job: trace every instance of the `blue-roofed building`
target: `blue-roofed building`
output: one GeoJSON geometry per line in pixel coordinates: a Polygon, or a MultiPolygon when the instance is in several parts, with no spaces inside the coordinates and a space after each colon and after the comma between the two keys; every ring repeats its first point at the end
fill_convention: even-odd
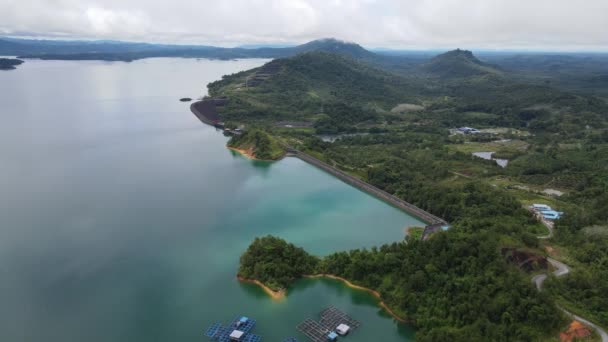
{"type": "Polygon", "coordinates": [[[249,318],[245,316],[241,316],[236,322],[236,326],[237,328],[245,325],[249,322],[249,318]]]}
{"type": "Polygon", "coordinates": [[[336,341],[338,339],[338,335],[337,333],[332,331],[333,332],[331,332],[327,335],[328,341],[336,341]]]}
{"type": "Polygon", "coordinates": [[[551,210],[553,209],[549,206],[545,204],[533,204],[532,207],[532,209],[536,210],[536,211],[551,210]]]}
{"type": "Polygon", "coordinates": [[[563,214],[563,212],[559,212],[554,210],[542,210],[541,213],[545,219],[552,220],[560,219],[563,214]]]}

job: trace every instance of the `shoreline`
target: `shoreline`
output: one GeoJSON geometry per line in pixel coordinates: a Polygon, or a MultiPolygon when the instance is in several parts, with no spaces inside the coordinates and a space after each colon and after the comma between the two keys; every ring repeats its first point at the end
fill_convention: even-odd
{"type": "Polygon", "coordinates": [[[243,283],[247,283],[254,284],[259,286],[274,300],[281,300],[285,298],[286,296],[286,290],[276,291],[273,290],[260,281],[255,279],[250,279],[242,277],[238,275],[237,276],[237,280],[243,283]]]}
{"type": "MultiPolygon", "coordinates": [[[[282,157],[275,160],[267,160],[255,158],[251,153],[240,149],[229,147],[228,148],[240,153],[245,156],[253,160],[270,161],[277,161],[282,159],[287,156],[295,157],[326,172],[340,180],[389,204],[407,213],[420,221],[426,225],[430,225],[439,223],[448,224],[445,220],[430,213],[366,182],[352,176],[310,155],[286,146],[286,150],[282,157]]],[[[191,104],[190,109],[202,122],[213,126],[221,120],[217,112],[215,103],[213,99],[205,99],[191,104]],[[203,106],[203,108],[198,107],[203,106]]]]}
{"type": "MultiPolygon", "coordinates": [[[[412,322],[398,315],[392,310],[388,306],[383,300],[379,292],[372,289],[357,285],[344,278],[329,274],[316,274],[314,275],[303,275],[302,278],[314,279],[327,278],[340,281],[350,288],[357,290],[366,292],[370,294],[374,297],[379,300],[378,306],[385,310],[390,316],[399,322],[407,324],[412,322]]],[[[244,278],[237,275],[237,279],[241,282],[254,284],[259,286],[274,300],[281,300],[285,298],[287,294],[287,290],[275,291],[273,290],[260,281],[255,279],[244,278]]]]}
{"type": "Polygon", "coordinates": [[[236,152],[240,154],[249,159],[257,161],[273,162],[278,161],[284,158],[284,155],[280,158],[276,159],[261,159],[254,156],[251,150],[246,150],[228,146],[225,147],[229,149],[236,152]]]}
{"type": "Polygon", "coordinates": [[[253,155],[252,151],[248,150],[240,149],[234,147],[226,146],[227,149],[234,151],[242,155],[247,158],[254,160],[260,160],[264,161],[262,159],[258,159],[253,155]]]}
{"type": "Polygon", "coordinates": [[[447,224],[447,221],[442,219],[381,189],[373,185],[351,175],[312,156],[300,151],[288,147],[287,151],[289,156],[296,157],[326,172],[347,184],[356,188],[383,201],[388,204],[399,209],[415,218],[425,225],[442,224],[447,224]]]}
{"type": "Polygon", "coordinates": [[[404,318],[398,315],[392,310],[388,306],[383,300],[379,292],[369,288],[354,284],[348,280],[344,278],[337,276],[329,274],[318,274],[314,275],[305,275],[302,277],[312,279],[327,278],[340,281],[344,283],[347,287],[358,290],[367,292],[379,300],[378,305],[382,308],[392,317],[401,323],[412,323],[404,318]]]}

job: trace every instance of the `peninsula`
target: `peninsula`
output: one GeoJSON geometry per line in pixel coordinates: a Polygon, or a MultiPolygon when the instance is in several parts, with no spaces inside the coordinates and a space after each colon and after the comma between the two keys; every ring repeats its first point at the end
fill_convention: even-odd
{"type": "MultiPolygon", "coordinates": [[[[501,324],[490,320],[494,313],[493,305],[498,304],[497,294],[509,289],[509,283],[501,283],[519,273],[507,264],[498,262],[491,257],[497,244],[485,238],[472,238],[477,243],[489,245],[482,252],[487,262],[477,265],[468,265],[460,256],[466,247],[466,241],[471,239],[455,232],[438,236],[425,242],[395,243],[370,250],[356,250],[334,253],[322,258],[312,256],[303,250],[277,237],[269,236],[255,239],[242,256],[238,274],[239,280],[256,283],[274,298],[281,298],[286,295],[290,285],[301,278],[330,278],[344,282],[347,286],[367,292],[379,299],[379,305],[398,321],[414,324],[423,338],[445,336],[441,327],[435,326],[438,313],[458,305],[462,296],[469,296],[469,309],[475,312],[474,320],[486,320],[497,338],[508,332],[500,328],[501,324]],[[450,282],[441,283],[438,279],[448,279],[459,274],[466,275],[472,286],[458,296],[448,296],[454,285],[450,282]],[[481,284],[490,279],[501,285],[489,291],[481,284]],[[398,264],[403,265],[401,270],[393,267],[398,264]]],[[[545,297],[541,296],[530,285],[519,289],[529,299],[525,303],[514,299],[504,303],[513,314],[526,316],[529,310],[541,310],[543,315],[511,325],[510,329],[523,329],[522,332],[513,332],[509,334],[520,334],[524,331],[537,337],[544,336],[544,329],[554,330],[563,323],[554,304],[545,297]],[[550,326],[538,327],[539,320],[550,326]]],[[[463,340],[473,331],[461,328],[457,340],[463,340]]]]}
{"type": "Polygon", "coordinates": [[[0,70],[12,70],[16,69],[16,66],[20,65],[25,62],[24,61],[19,59],[5,58],[0,58],[0,70]]]}
{"type": "Polygon", "coordinates": [[[230,149],[238,152],[250,158],[260,160],[276,160],[282,158],[285,154],[285,150],[276,139],[264,131],[255,129],[245,131],[241,134],[236,134],[232,136],[227,145],[230,149]]]}

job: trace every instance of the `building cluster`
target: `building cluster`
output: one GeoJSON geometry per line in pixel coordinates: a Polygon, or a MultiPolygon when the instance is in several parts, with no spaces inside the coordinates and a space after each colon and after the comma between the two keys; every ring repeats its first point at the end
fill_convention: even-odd
{"type": "MultiPolygon", "coordinates": [[[[243,129],[239,128],[232,129],[228,128],[224,128],[224,134],[229,135],[241,135],[244,133],[243,129]]],[[[222,122],[222,126],[223,128],[223,124],[222,122]]]]}
{"type": "Polygon", "coordinates": [[[556,211],[554,210],[549,206],[545,204],[533,204],[530,208],[545,219],[550,220],[556,220],[561,218],[564,213],[562,212],[556,211]]]}
{"type": "Polygon", "coordinates": [[[477,134],[481,133],[481,131],[477,129],[469,127],[461,127],[457,129],[460,132],[466,134],[477,134]]]}

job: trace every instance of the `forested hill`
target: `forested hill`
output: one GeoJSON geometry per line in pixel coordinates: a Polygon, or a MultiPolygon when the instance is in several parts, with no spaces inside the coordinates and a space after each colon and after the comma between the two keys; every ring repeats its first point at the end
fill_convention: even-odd
{"type": "Polygon", "coordinates": [[[471,51],[457,49],[439,55],[431,59],[429,62],[422,65],[422,69],[429,73],[443,78],[464,77],[478,75],[493,74],[498,75],[502,73],[494,66],[484,63],[474,56],[471,51]]]}
{"type": "Polygon", "coordinates": [[[321,52],[311,52],[288,58],[274,60],[259,68],[227,76],[208,85],[210,96],[228,96],[230,100],[222,112],[225,120],[256,120],[291,119],[316,121],[321,120],[337,120],[346,123],[352,123],[376,120],[378,108],[391,108],[401,102],[409,99],[413,101],[417,94],[424,94],[427,88],[419,85],[415,86],[403,78],[374,68],[350,58],[339,55],[321,52]]]}
{"type": "Polygon", "coordinates": [[[271,123],[288,120],[304,121],[316,128],[318,133],[350,132],[375,127],[384,127],[385,123],[405,118],[398,108],[415,108],[429,120],[439,120],[451,125],[478,124],[465,121],[471,111],[486,113],[484,123],[512,127],[541,127],[545,129],[565,121],[573,121],[578,129],[605,119],[608,107],[605,102],[598,98],[565,92],[545,85],[525,83],[511,77],[509,73],[500,71],[479,61],[471,52],[456,50],[436,57],[430,70],[436,74],[402,76],[376,68],[374,64],[340,55],[321,52],[306,53],[287,58],[276,59],[259,68],[227,76],[208,85],[210,96],[225,96],[229,98],[228,105],[220,110],[224,120],[233,121],[271,123]],[[571,111],[585,111],[586,120],[570,120],[571,111]]]}
{"type": "Polygon", "coordinates": [[[316,51],[332,53],[359,59],[373,59],[378,57],[378,55],[370,51],[365,49],[356,43],[338,40],[333,38],[326,38],[309,42],[289,49],[294,55],[297,54],[316,51]]]}

